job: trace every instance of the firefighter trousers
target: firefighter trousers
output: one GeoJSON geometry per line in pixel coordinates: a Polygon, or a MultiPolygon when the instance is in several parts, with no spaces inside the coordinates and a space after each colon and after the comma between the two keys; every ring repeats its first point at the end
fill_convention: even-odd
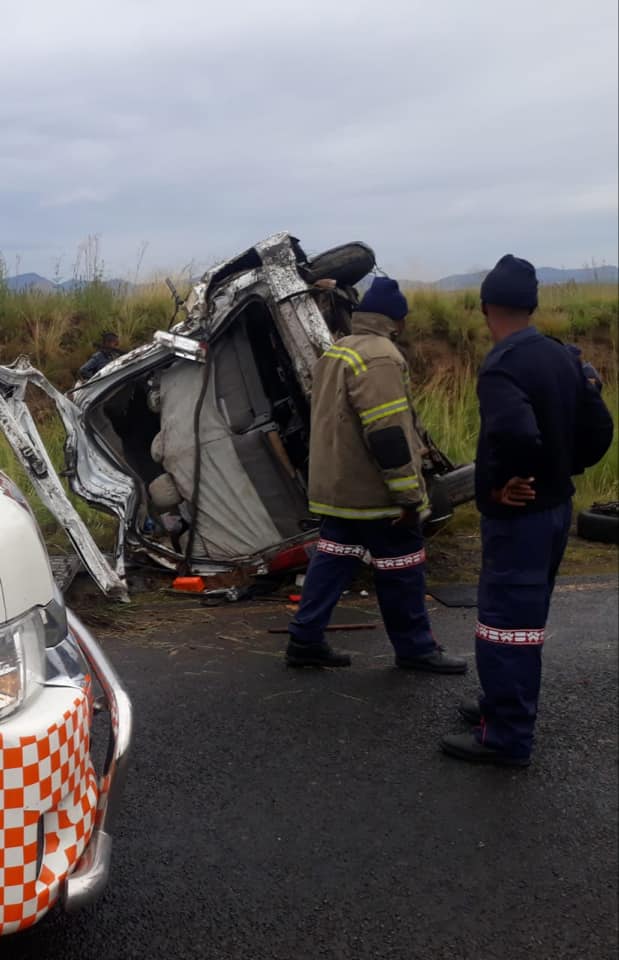
{"type": "Polygon", "coordinates": [[[532,749],[540,688],[544,632],[556,575],[566,546],[571,518],[571,501],[555,507],[537,512],[514,511],[507,517],[482,517],[482,566],[478,594],[478,621],[476,629],[476,655],[478,674],[483,693],[479,700],[483,724],[476,731],[477,738],[486,745],[519,757],[528,757],[532,749]]]}
{"type": "Polygon", "coordinates": [[[300,607],[289,628],[290,635],[296,642],[310,644],[322,642],[333,610],[341,595],[350,585],[363,558],[371,562],[378,600],[386,631],[398,656],[409,657],[431,653],[436,647],[432,634],[425,602],[425,553],[421,531],[394,524],[390,520],[351,520],[325,518],[320,529],[320,538],[306,575],[300,607]]]}

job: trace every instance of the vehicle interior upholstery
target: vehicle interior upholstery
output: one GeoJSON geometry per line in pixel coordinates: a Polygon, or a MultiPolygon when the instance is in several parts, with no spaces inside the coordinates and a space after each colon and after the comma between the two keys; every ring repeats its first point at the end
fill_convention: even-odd
{"type": "MultiPolygon", "coordinates": [[[[218,417],[233,446],[236,457],[272,523],[274,543],[297,537],[316,525],[308,515],[305,491],[308,463],[309,409],[267,305],[256,299],[235,316],[212,345],[208,368],[209,390],[202,393],[194,362],[176,360],[167,367],[126,382],[91,412],[89,423],[119,461],[140,480],[148,509],[156,518],[170,508],[189,518],[196,489],[188,490],[189,477],[194,475],[196,425],[196,407],[202,395],[203,405],[215,403],[218,417]],[[192,396],[183,398],[184,414],[175,420],[173,433],[164,419],[176,416],[175,410],[161,403],[162,387],[187,366],[195,368],[187,382],[192,396]],[[180,443],[179,432],[185,433],[186,456],[181,470],[169,469],[169,463],[181,464],[178,459],[166,458],[166,443],[180,443]]],[[[200,488],[208,501],[208,484],[216,482],[212,461],[203,460],[200,488]]],[[[199,554],[214,547],[206,533],[195,545],[199,554]]],[[[210,433],[200,434],[200,445],[208,445],[217,433],[211,425],[210,433]]],[[[217,526],[211,508],[201,522],[217,526]]],[[[216,480],[224,486],[231,478],[216,480]]]]}

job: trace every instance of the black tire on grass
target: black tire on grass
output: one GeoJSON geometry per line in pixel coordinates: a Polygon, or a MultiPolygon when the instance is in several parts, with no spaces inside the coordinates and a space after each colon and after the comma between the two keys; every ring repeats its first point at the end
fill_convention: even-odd
{"type": "Polygon", "coordinates": [[[598,542],[619,544],[619,504],[615,502],[607,504],[595,504],[590,508],[579,513],[577,517],[577,533],[581,538],[598,542]]]}

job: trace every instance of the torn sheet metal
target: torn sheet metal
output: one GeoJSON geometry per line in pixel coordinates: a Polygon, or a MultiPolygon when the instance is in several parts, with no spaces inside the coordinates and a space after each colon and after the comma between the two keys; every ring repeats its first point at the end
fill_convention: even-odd
{"type": "MultiPolygon", "coordinates": [[[[313,369],[316,361],[345,328],[358,295],[352,287],[374,266],[373,252],[360,242],[308,259],[293,236],[280,233],[207,270],[180,307],[186,316],[167,331],[155,332],[152,341],[121,356],[63,397],[26,359],[0,369],[0,425],[42,499],[68,533],[81,560],[104,592],[126,594],[125,563],[128,557],[157,564],[171,571],[210,575],[238,568],[264,571],[288,566],[315,534],[316,520],[308,516],[305,492],[309,446],[309,416],[313,369]],[[118,535],[112,565],[105,559],[69,501],[29,413],[24,398],[28,382],[42,389],[54,402],[67,432],[65,475],[74,494],[118,518],[118,535]]],[[[442,498],[448,505],[472,498],[472,466],[466,476],[459,474],[442,498]]],[[[437,472],[449,479],[452,466],[439,457],[437,472]]]]}
{"type": "MultiPolygon", "coordinates": [[[[13,367],[0,367],[0,425],[17,458],[42,501],[65,530],[78,555],[104,592],[126,598],[127,592],[123,565],[118,571],[113,570],[97,546],[88,529],[71,503],[57,474],[25,402],[25,390],[28,382],[38,386],[54,401],[67,433],[67,448],[77,454],[78,446],[76,441],[78,413],[69,400],[57,391],[40,372],[31,367],[22,357],[13,367]]],[[[95,464],[91,459],[88,469],[89,483],[93,483],[97,468],[105,479],[107,499],[111,498],[112,492],[109,487],[111,479],[102,463],[95,464]]],[[[124,492],[128,486],[126,478],[120,476],[118,493],[124,492]]]]}

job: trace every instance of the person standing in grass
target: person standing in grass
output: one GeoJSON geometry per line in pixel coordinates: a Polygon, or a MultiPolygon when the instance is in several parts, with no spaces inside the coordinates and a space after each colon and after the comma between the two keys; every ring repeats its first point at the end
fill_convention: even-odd
{"type": "Polygon", "coordinates": [[[111,331],[103,335],[99,349],[90,358],[79,370],[78,375],[80,381],[87,381],[109,363],[123,354],[119,347],[119,336],[111,331]]]}
{"type": "Polygon", "coordinates": [[[612,442],[613,421],[601,397],[601,384],[594,370],[581,364],[577,351],[539,333],[530,321],[537,306],[537,277],[532,263],[506,254],[481,284],[482,309],[495,344],[481,367],[478,384],[481,423],[476,460],[476,500],[481,514],[482,568],[479,584],[476,659],[482,694],[479,700],[461,704],[459,713],[475,727],[472,733],[447,735],[440,742],[445,753],[462,759],[525,766],[530,762],[540,687],[543,638],[555,578],[566,546],[571,519],[572,477],[600,460],[612,442]]]}
{"type": "Polygon", "coordinates": [[[332,649],[323,636],[333,609],[366,555],[371,556],[380,610],[400,668],[445,673],[465,673],[466,660],[447,656],[434,641],[425,604],[425,555],[421,523],[429,511],[421,465],[423,447],[416,426],[410,394],[407,364],[394,341],[403,334],[408,305],[395,280],[378,276],[367,291],[352,319],[352,334],[335,342],[317,363],[313,377],[309,493],[311,511],[322,518],[319,542],[307,572],[299,610],[289,627],[290,639],[285,656],[289,666],[347,667],[351,658],[332,649]]]}

